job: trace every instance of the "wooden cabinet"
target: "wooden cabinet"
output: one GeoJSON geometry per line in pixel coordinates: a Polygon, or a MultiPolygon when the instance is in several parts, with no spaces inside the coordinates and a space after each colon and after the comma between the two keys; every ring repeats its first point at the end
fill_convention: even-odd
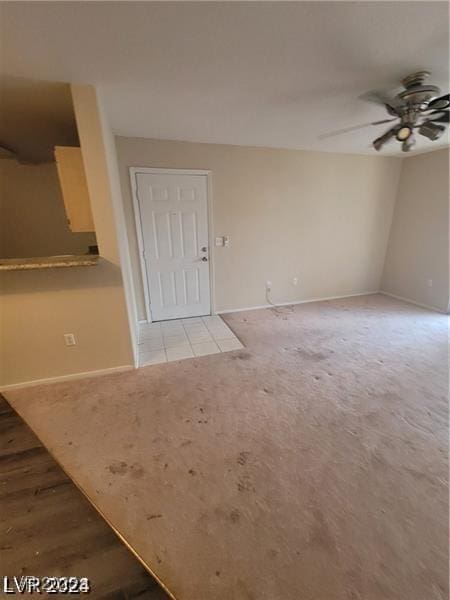
{"type": "Polygon", "coordinates": [[[56,146],[54,151],[57,168],[65,209],[70,230],[73,232],[94,232],[95,230],[92,214],[82,155],[81,148],[77,147],[56,146]]]}

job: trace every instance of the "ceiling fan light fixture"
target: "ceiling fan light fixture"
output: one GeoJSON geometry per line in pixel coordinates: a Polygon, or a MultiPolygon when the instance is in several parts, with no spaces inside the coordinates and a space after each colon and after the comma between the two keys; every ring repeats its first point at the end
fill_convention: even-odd
{"type": "Polygon", "coordinates": [[[411,136],[413,132],[411,127],[409,126],[402,126],[397,130],[396,135],[396,139],[399,141],[403,142],[407,140],[411,136]]]}
{"type": "Polygon", "coordinates": [[[420,134],[424,136],[433,141],[439,139],[444,133],[446,128],[444,126],[436,124],[431,121],[427,121],[421,125],[418,130],[420,134]]]}
{"type": "Polygon", "coordinates": [[[405,152],[409,152],[416,142],[414,135],[410,135],[402,144],[402,151],[405,152]]]}

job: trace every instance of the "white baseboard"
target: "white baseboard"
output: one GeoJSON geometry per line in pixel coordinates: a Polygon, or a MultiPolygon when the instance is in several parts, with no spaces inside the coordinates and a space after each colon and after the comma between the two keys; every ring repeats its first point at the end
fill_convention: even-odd
{"type": "Polygon", "coordinates": [[[447,314],[447,312],[434,306],[418,302],[412,299],[397,295],[386,291],[380,290],[379,294],[380,293],[398,300],[405,302],[430,310],[434,312],[438,312],[442,314],[447,314]]]}
{"type": "Polygon", "coordinates": [[[349,298],[353,297],[377,294],[379,293],[379,289],[374,291],[370,291],[336,296],[313,298],[302,300],[293,301],[277,303],[273,305],[269,304],[233,309],[221,310],[217,310],[217,314],[226,314],[246,311],[264,309],[276,307],[280,307],[294,305],[316,302],[349,298]]]}
{"type": "Polygon", "coordinates": [[[11,390],[25,388],[40,385],[52,384],[52,383],[68,381],[93,377],[97,377],[110,374],[123,372],[133,370],[136,368],[132,365],[125,365],[121,366],[97,370],[77,373],[47,378],[0,386],[0,392],[4,392],[11,390]]]}

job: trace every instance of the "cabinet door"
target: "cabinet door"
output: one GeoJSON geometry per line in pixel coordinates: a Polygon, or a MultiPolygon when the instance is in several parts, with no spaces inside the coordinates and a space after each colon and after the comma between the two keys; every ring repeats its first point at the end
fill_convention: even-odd
{"type": "Polygon", "coordinates": [[[72,232],[91,232],[95,231],[86,179],[82,157],[81,148],[77,147],[67,147],[57,146],[55,149],[55,157],[64,204],[69,227],[72,232]]]}

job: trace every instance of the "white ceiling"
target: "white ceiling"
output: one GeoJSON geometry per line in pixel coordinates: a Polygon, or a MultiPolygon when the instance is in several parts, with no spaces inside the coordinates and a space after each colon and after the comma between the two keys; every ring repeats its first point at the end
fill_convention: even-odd
{"type": "MultiPolygon", "coordinates": [[[[102,88],[115,133],[119,135],[355,153],[375,153],[369,143],[385,130],[386,126],[371,127],[330,138],[320,139],[321,134],[386,117],[384,108],[359,99],[367,90],[396,88],[400,78],[417,69],[432,70],[432,80],[447,93],[449,76],[449,11],[447,2],[317,2],[44,2],[1,3],[2,21],[3,71],[12,76],[97,84],[102,88]]],[[[432,143],[420,136],[418,152],[445,145],[445,139],[432,143]]],[[[382,154],[398,154],[398,145],[393,141],[382,154]]]]}

